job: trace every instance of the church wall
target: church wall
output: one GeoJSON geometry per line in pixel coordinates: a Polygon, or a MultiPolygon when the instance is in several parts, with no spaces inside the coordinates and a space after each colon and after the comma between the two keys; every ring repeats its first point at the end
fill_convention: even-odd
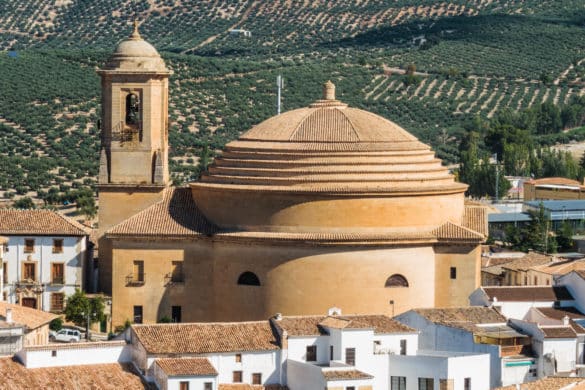
{"type": "Polygon", "coordinates": [[[413,307],[432,307],[434,303],[434,255],[432,247],[423,247],[372,249],[364,247],[321,247],[272,245],[265,244],[245,245],[224,242],[214,244],[215,272],[214,278],[216,305],[216,321],[237,320],[255,320],[271,316],[278,312],[284,315],[317,314],[327,313],[327,309],[335,306],[341,308],[344,313],[370,313],[397,314],[413,307]],[[238,286],[236,282],[240,274],[245,271],[255,272],[262,283],[260,287],[238,286]],[[387,277],[397,273],[403,275],[409,282],[409,288],[396,287],[384,288],[387,277]],[[394,301],[394,307],[388,303],[394,301]]]}
{"type": "Polygon", "coordinates": [[[191,239],[182,241],[139,241],[133,240],[113,241],[114,271],[112,276],[113,286],[113,322],[114,326],[123,324],[127,319],[133,322],[134,306],[143,306],[143,323],[155,323],[165,316],[171,318],[171,306],[181,306],[181,322],[211,321],[213,293],[211,284],[213,269],[209,243],[205,241],[191,239]],[[128,278],[135,275],[134,260],[142,260],[144,264],[144,283],[128,283],[128,278]],[[174,261],[183,261],[183,282],[173,282],[170,278],[174,261]]]}
{"type": "Polygon", "coordinates": [[[453,245],[449,246],[438,246],[435,248],[436,254],[436,276],[435,307],[450,307],[469,306],[469,296],[474,290],[480,286],[481,264],[481,246],[460,246],[453,245]],[[453,266],[456,270],[455,280],[451,278],[451,269],[453,266]]]}
{"type": "Polygon", "coordinates": [[[354,232],[370,230],[380,232],[379,228],[386,228],[410,226],[437,226],[449,221],[459,224],[464,210],[463,194],[414,196],[378,197],[361,196],[357,198],[334,196],[320,196],[313,193],[305,195],[264,192],[260,194],[254,191],[233,191],[223,188],[219,190],[193,184],[192,191],[195,201],[206,216],[222,227],[237,226],[250,229],[294,231],[331,231],[336,228],[341,230],[348,229],[354,232]]]}

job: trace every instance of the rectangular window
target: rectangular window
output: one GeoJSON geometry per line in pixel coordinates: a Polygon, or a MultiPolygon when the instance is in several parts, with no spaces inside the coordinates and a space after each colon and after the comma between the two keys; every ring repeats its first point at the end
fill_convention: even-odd
{"type": "Polygon", "coordinates": [[[205,382],[204,385],[204,390],[213,390],[212,382],[205,382]]]}
{"type": "Polygon", "coordinates": [[[464,390],[471,390],[471,378],[464,378],[464,390]]]}
{"type": "Polygon", "coordinates": [[[52,283],[55,284],[64,284],[65,281],[64,276],[64,264],[62,263],[52,263],[51,268],[52,283]]]}
{"type": "Polygon", "coordinates": [[[355,366],[355,348],[346,348],[345,353],[345,360],[346,364],[353,366],[355,366]]]}
{"type": "Polygon", "coordinates": [[[534,283],[532,284],[537,285],[538,285],[537,276],[534,276],[534,283]]]}
{"type": "Polygon", "coordinates": [[[25,239],[24,253],[33,253],[34,251],[35,240],[33,239],[25,239]]]}
{"type": "Polygon", "coordinates": [[[262,383],[262,374],[260,373],[253,373],[252,376],[252,384],[255,385],[261,385],[262,383]]]}
{"type": "Polygon", "coordinates": [[[330,346],[330,360],[334,360],[334,347],[332,346],[330,346]]]}
{"type": "Polygon", "coordinates": [[[8,262],[3,262],[3,273],[2,275],[3,279],[3,283],[6,284],[8,283],[8,262]]]}
{"type": "Polygon", "coordinates": [[[176,323],[180,323],[181,321],[181,306],[172,306],[171,316],[172,322],[176,323]]]}
{"type": "Polygon", "coordinates": [[[36,263],[32,262],[28,262],[30,263],[23,263],[23,279],[25,280],[36,281],[36,263]]]}
{"type": "Polygon", "coordinates": [[[457,277],[457,271],[456,267],[450,267],[450,279],[456,279],[457,277]]]}
{"type": "Polygon", "coordinates": [[[53,244],[52,253],[63,253],[63,244],[64,240],[62,239],[53,239],[53,244]]]}
{"type": "Polygon", "coordinates": [[[406,390],[406,377],[398,376],[391,376],[391,390],[406,390]]]}
{"type": "Polygon", "coordinates": [[[434,390],[434,379],[432,378],[418,378],[418,389],[421,390],[434,390]]]}
{"type": "Polygon", "coordinates": [[[3,292],[2,293],[3,301],[7,302],[8,298],[7,300],[8,296],[6,291],[5,291],[3,292]]]}
{"type": "Polygon", "coordinates": [[[189,382],[187,381],[180,381],[179,386],[180,384],[179,389],[182,390],[189,390],[189,382]]]}
{"type": "Polygon", "coordinates": [[[242,381],[242,371],[233,371],[233,383],[241,383],[242,381]]]}
{"type": "Polygon", "coordinates": [[[317,361],[317,348],[315,345],[311,345],[306,347],[306,361],[310,362],[317,361]]]}
{"type": "Polygon", "coordinates": [[[242,356],[241,354],[237,354],[236,353],[235,358],[236,363],[241,363],[242,361],[242,356]]]}
{"type": "Polygon", "coordinates": [[[183,269],[183,261],[174,261],[172,262],[171,281],[174,283],[182,283],[184,282],[183,269]]]}
{"type": "Polygon", "coordinates": [[[355,390],[355,387],[353,386],[349,386],[344,389],[346,390],[355,390]]]}
{"type": "Polygon", "coordinates": [[[53,312],[62,312],[64,309],[64,294],[62,293],[52,293],[51,296],[51,309],[49,309],[53,312]]]}
{"type": "Polygon", "coordinates": [[[3,251],[4,253],[8,253],[9,251],[9,247],[8,243],[4,243],[6,244],[3,244],[3,251]]]}
{"type": "Polygon", "coordinates": [[[143,318],[143,307],[141,306],[134,306],[133,309],[133,317],[134,321],[132,321],[136,324],[142,324],[143,318]]]}
{"type": "Polygon", "coordinates": [[[405,339],[401,339],[400,342],[400,355],[406,355],[407,353],[407,340],[405,339]]]}
{"type": "Polygon", "coordinates": [[[52,350],[51,352],[51,356],[53,357],[57,357],[57,350],[52,350]]]}
{"type": "Polygon", "coordinates": [[[132,278],[133,276],[133,281],[137,283],[143,283],[144,281],[144,261],[140,260],[135,260],[133,263],[133,273],[132,278]]]}

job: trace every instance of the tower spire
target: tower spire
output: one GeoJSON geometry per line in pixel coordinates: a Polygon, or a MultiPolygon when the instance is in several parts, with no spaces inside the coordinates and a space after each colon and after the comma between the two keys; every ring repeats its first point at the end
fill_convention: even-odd
{"type": "Polygon", "coordinates": [[[134,40],[138,40],[142,39],[139,32],[138,27],[139,27],[139,23],[136,17],[135,16],[133,23],[133,31],[130,37],[130,38],[134,40]]]}

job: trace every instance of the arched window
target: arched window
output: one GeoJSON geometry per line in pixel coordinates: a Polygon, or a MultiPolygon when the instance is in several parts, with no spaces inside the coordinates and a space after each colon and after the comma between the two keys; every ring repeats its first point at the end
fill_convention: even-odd
{"type": "Polygon", "coordinates": [[[125,121],[127,125],[138,125],[140,119],[140,103],[138,95],[134,93],[131,93],[126,96],[126,112],[125,121]]]}
{"type": "Polygon", "coordinates": [[[247,271],[246,271],[239,276],[237,284],[239,285],[260,286],[260,281],[257,275],[251,272],[247,271]]]}
{"type": "Polygon", "coordinates": [[[391,276],[386,280],[385,287],[409,287],[409,285],[407,279],[403,276],[399,274],[395,274],[391,276]]]}

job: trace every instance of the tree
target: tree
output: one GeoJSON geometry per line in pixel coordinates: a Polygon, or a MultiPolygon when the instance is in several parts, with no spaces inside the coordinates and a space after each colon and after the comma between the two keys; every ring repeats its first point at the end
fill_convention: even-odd
{"type": "Polygon", "coordinates": [[[24,197],[22,198],[17,200],[13,203],[13,207],[17,208],[18,209],[33,209],[37,208],[33,201],[30,197],[24,197]]]}
{"type": "Polygon", "coordinates": [[[563,221],[560,229],[556,233],[556,240],[560,251],[568,251],[573,249],[573,240],[572,238],[573,234],[573,230],[571,224],[567,221],[563,221]]]}
{"type": "Polygon", "coordinates": [[[77,209],[88,219],[92,219],[96,216],[97,212],[97,208],[93,196],[83,196],[78,198],[76,203],[77,209]]]}
{"type": "Polygon", "coordinates": [[[104,314],[105,304],[102,297],[96,297],[88,298],[83,291],[76,289],[75,293],[67,298],[66,308],[64,312],[67,320],[72,322],[79,326],[88,326],[87,321],[89,311],[90,324],[101,321],[105,318],[104,314]]]}

